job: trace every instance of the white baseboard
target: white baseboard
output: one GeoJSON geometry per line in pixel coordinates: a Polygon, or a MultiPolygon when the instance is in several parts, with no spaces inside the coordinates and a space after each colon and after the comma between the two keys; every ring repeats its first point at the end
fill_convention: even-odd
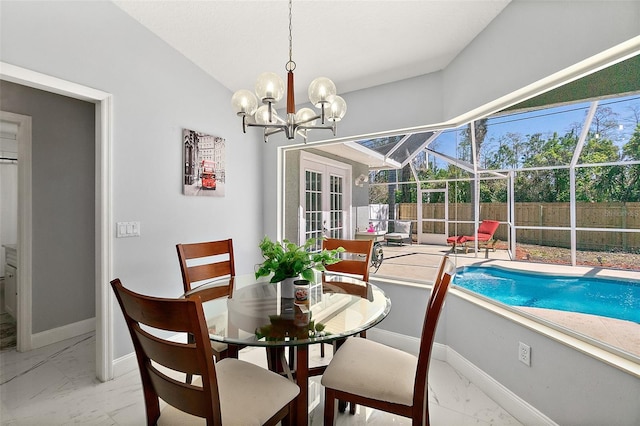
{"type": "Polygon", "coordinates": [[[523,424],[548,425],[553,425],[557,426],[557,424],[538,410],[516,395],[507,388],[470,362],[455,351],[446,345],[446,362],[468,379],[476,386],[523,424]]]}
{"type": "MultiPolygon", "coordinates": [[[[488,396],[523,424],[550,425],[558,425],[549,418],[525,401],[520,398],[504,386],[449,347],[439,343],[434,343],[432,354],[433,359],[447,362],[452,367],[459,372],[488,396]]],[[[385,330],[373,328],[367,331],[367,338],[414,354],[418,354],[420,339],[385,330]]]]}
{"type": "Polygon", "coordinates": [[[137,370],[138,368],[137,360],[135,352],[131,353],[114,360],[113,365],[113,373],[115,379],[134,370],[137,370]]]}
{"type": "Polygon", "coordinates": [[[31,335],[31,349],[35,349],[88,333],[94,331],[96,326],[96,320],[95,317],[81,321],[31,335]]]}

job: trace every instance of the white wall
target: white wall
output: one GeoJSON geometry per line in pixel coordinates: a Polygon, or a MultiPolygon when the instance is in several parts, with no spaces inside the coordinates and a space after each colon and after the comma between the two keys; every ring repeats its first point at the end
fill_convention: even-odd
{"type": "MultiPolygon", "coordinates": [[[[182,287],[175,249],[175,243],[233,237],[237,273],[250,273],[259,259],[257,243],[262,237],[262,200],[258,183],[262,177],[261,144],[244,136],[229,106],[230,92],[131,18],[110,2],[3,2],[0,17],[0,60],[15,65],[98,89],[113,94],[113,221],[141,221],[141,238],[113,239],[113,277],[120,277],[127,286],[139,292],[177,296],[182,287]],[[227,142],[227,185],[225,198],[186,197],[182,195],[182,127],[224,137],[227,142]]],[[[114,359],[129,353],[132,347],[118,307],[114,306],[114,359]]]]}

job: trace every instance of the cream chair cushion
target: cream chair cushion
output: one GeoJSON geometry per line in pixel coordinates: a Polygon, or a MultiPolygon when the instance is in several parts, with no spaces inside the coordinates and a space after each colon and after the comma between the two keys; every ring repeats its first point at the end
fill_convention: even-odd
{"type": "MultiPolygon", "coordinates": [[[[226,358],[216,363],[216,372],[220,398],[222,425],[262,425],[282,407],[286,405],[299,394],[298,386],[281,376],[277,374],[250,363],[231,358],[226,358]]],[[[158,425],[206,424],[206,420],[183,412],[168,404],[161,412],[158,425]]],[[[194,385],[201,386],[201,378],[194,380],[194,385]]]]}
{"type": "Polygon", "coordinates": [[[333,389],[384,401],[406,405],[412,405],[415,374],[417,366],[417,357],[408,353],[365,339],[354,337],[348,339],[335,353],[331,362],[324,372],[321,381],[322,385],[333,389]]]}

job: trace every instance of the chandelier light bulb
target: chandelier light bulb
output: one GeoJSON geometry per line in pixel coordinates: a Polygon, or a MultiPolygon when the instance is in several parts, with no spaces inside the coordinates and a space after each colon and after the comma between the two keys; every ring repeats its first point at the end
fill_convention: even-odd
{"type": "Polygon", "coordinates": [[[343,118],[346,113],[347,108],[346,103],[343,98],[337,95],[335,95],[328,98],[329,103],[330,101],[330,106],[325,110],[326,118],[330,121],[338,122],[343,118]]]}
{"type": "Polygon", "coordinates": [[[272,107],[270,116],[269,109],[269,105],[263,105],[256,110],[255,117],[255,122],[258,124],[268,125],[269,124],[275,124],[277,121],[277,114],[275,108],[272,107]]]}
{"type": "Polygon", "coordinates": [[[245,89],[242,89],[235,92],[233,96],[231,102],[233,111],[238,115],[245,116],[252,116],[256,112],[258,103],[256,96],[250,91],[245,89]]]}
{"type": "Polygon", "coordinates": [[[255,84],[255,91],[258,98],[263,102],[271,102],[275,103],[280,101],[283,98],[285,90],[285,84],[281,77],[275,73],[271,72],[266,72],[259,75],[255,84]]]}
{"type": "Polygon", "coordinates": [[[315,125],[317,120],[310,120],[317,116],[315,111],[309,108],[301,108],[296,114],[295,119],[296,123],[299,123],[304,126],[311,126],[315,125]]]}
{"type": "Polygon", "coordinates": [[[334,83],[329,79],[325,77],[319,77],[314,80],[310,83],[308,90],[309,99],[312,104],[316,107],[321,108],[323,104],[328,103],[328,97],[336,95],[336,87],[334,83]]]}

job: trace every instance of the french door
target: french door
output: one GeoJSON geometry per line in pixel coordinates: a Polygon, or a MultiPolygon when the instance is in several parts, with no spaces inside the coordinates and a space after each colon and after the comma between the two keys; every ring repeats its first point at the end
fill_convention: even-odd
{"type": "MultiPolygon", "coordinates": [[[[337,238],[351,238],[351,169],[350,165],[308,153],[302,151],[300,162],[301,213],[299,220],[301,244],[309,238],[321,239],[322,237],[337,238]]],[[[321,249],[319,239],[316,248],[321,249]]]]}

